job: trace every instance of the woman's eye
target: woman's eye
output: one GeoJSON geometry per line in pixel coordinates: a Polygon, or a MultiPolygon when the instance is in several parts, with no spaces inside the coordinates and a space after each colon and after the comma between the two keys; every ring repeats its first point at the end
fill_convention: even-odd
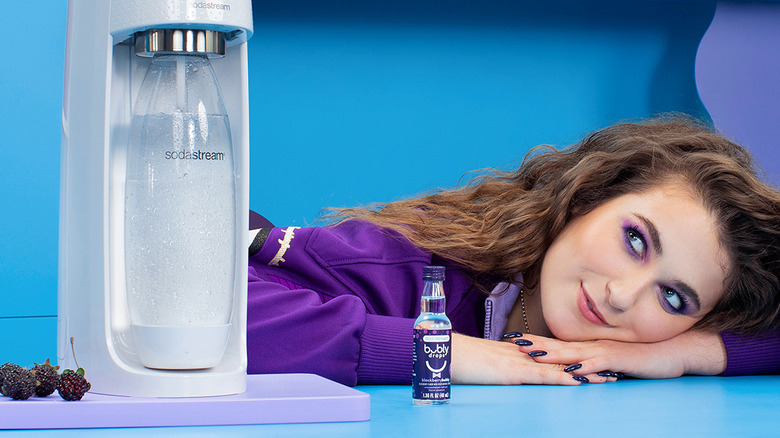
{"type": "Polygon", "coordinates": [[[671,309],[676,312],[679,313],[683,311],[685,307],[685,302],[677,291],[668,287],[662,287],[662,291],[663,297],[666,302],[671,309]]]}
{"type": "Polygon", "coordinates": [[[645,242],[643,236],[635,229],[630,228],[626,230],[626,242],[630,249],[632,251],[641,258],[644,258],[646,250],[645,247],[645,242]]]}

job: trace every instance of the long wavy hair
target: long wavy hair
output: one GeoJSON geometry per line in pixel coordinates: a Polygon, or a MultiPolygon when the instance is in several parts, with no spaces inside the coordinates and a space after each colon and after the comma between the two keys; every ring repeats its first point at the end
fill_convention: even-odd
{"type": "Polygon", "coordinates": [[[731,261],[721,300],[696,326],[702,329],[758,332],[773,327],[780,310],[780,192],[759,180],[750,154],[742,147],[715,132],[705,124],[682,115],[663,115],[638,123],[622,123],[591,133],[577,144],[563,150],[544,145],[531,150],[517,170],[508,172],[491,169],[477,173],[465,186],[433,192],[409,199],[357,208],[333,209],[329,216],[333,222],[358,218],[399,232],[419,247],[462,265],[478,278],[483,276],[511,281],[519,273],[523,273],[524,288],[530,292],[537,290],[543,258],[550,245],[570,221],[621,195],[641,192],[671,180],[685,180],[717,221],[721,246],[731,261]]]}

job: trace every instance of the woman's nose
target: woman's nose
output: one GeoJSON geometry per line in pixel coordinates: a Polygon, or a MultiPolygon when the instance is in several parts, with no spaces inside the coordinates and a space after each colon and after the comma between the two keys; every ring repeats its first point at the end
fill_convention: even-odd
{"type": "Polygon", "coordinates": [[[607,284],[607,301],[616,311],[626,311],[632,307],[644,290],[648,289],[650,283],[647,278],[637,275],[630,275],[623,278],[615,279],[607,284]]]}

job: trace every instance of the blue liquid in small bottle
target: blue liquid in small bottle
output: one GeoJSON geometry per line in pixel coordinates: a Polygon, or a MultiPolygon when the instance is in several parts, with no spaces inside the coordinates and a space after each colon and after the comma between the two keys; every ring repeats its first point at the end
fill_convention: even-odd
{"type": "Polygon", "coordinates": [[[449,402],[451,378],[450,374],[451,358],[451,322],[445,313],[446,303],[443,286],[445,267],[437,266],[426,266],[423,271],[424,288],[421,300],[421,313],[415,322],[414,333],[413,402],[417,405],[445,404],[449,402]]]}

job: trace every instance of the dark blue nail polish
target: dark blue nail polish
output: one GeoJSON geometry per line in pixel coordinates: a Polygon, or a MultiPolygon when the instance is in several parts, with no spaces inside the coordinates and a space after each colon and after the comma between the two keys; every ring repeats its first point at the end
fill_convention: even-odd
{"type": "Polygon", "coordinates": [[[571,372],[580,369],[582,366],[582,364],[577,363],[579,364],[574,364],[570,365],[565,368],[564,367],[564,372],[571,372]]]}
{"type": "Polygon", "coordinates": [[[544,356],[548,354],[546,351],[540,350],[535,350],[528,353],[528,355],[532,357],[539,357],[544,356]]]}
{"type": "Polygon", "coordinates": [[[508,332],[501,337],[504,339],[511,339],[521,337],[523,336],[522,333],[518,332],[508,332]]]}
{"type": "Polygon", "coordinates": [[[572,375],[572,377],[573,379],[582,383],[589,383],[589,379],[586,378],[586,377],[578,375],[572,375]]]}
{"type": "Polygon", "coordinates": [[[514,341],[513,342],[513,343],[519,346],[529,346],[533,345],[533,342],[526,340],[522,339],[518,339],[514,341]]]}
{"type": "Polygon", "coordinates": [[[621,379],[625,377],[624,373],[618,372],[617,373],[616,371],[615,376],[617,379],[621,379]]]}
{"type": "Polygon", "coordinates": [[[617,377],[617,373],[610,371],[600,371],[602,372],[598,372],[597,375],[603,377],[610,377],[615,378],[617,377]]]}

